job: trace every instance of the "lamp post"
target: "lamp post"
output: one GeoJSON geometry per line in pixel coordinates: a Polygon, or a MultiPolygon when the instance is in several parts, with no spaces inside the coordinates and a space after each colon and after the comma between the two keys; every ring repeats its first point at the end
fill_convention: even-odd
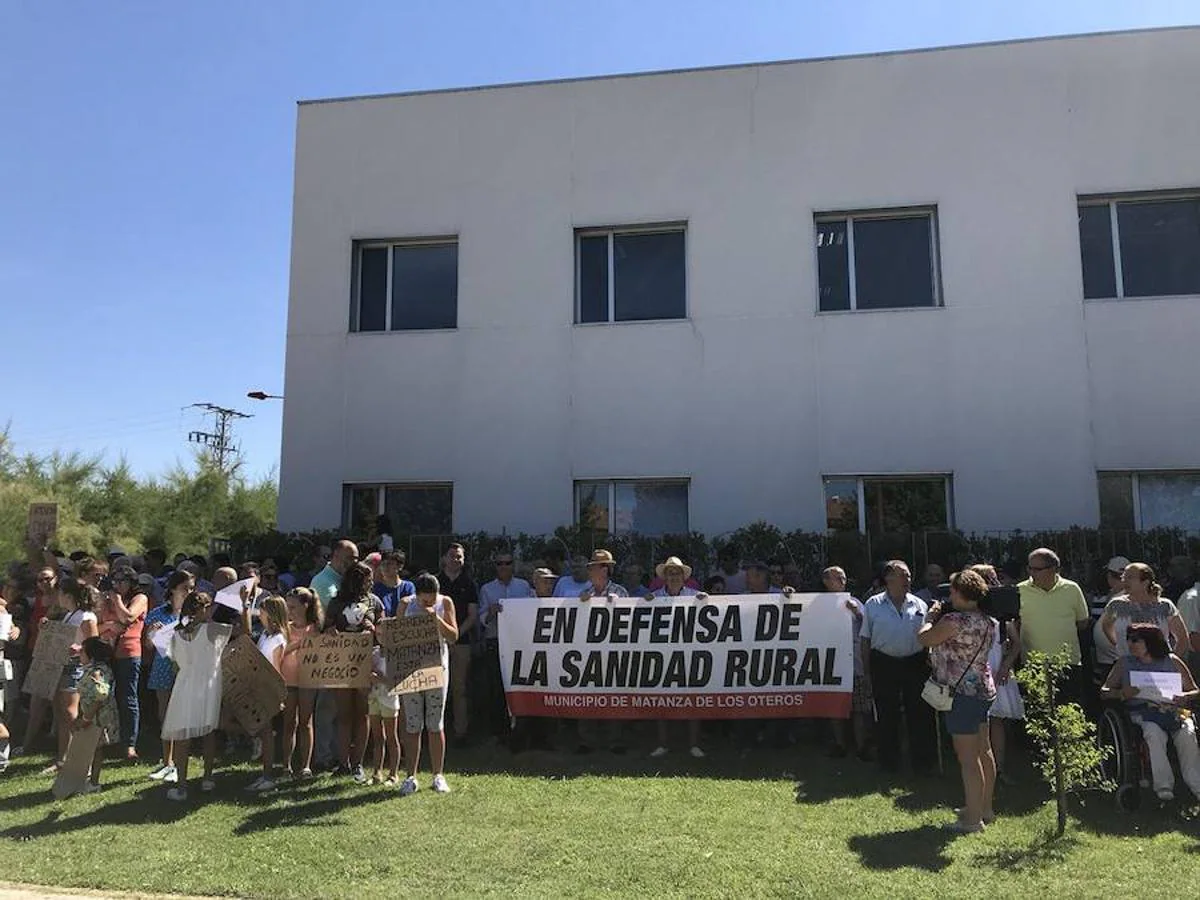
{"type": "Polygon", "coordinates": [[[266,393],[262,391],[252,391],[247,393],[247,398],[263,401],[270,399],[277,399],[282,400],[285,398],[281,395],[275,395],[266,393]]]}

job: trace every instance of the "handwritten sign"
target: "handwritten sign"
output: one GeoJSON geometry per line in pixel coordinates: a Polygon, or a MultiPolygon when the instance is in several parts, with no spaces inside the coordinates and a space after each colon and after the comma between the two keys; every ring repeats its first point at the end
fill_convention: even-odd
{"type": "Polygon", "coordinates": [[[442,649],[436,619],[432,616],[423,615],[383,620],[376,632],[385,661],[385,668],[392,695],[405,694],[445,687],[445,671],[442,664],[442,649]]]}
{"type": "Polygon", "coordinates": [[[269,725],[273,717],[278,714],[286,698],[286,687],[280,674],[258,649],[250,638],[243,635],[226,647],[221,659],[222,677],[222,703],[225,713],[231,716],[249,735],[256,735],[269,725]]]}
{"type": "Polygon", "coordinates": [[[370,632],[356,633],[310,635],[302,639],[298,648],[299,662],[297,685],[301,688],[368,688],[371,683],[371,662],[373,638],[370,632]]]}
{"type": "Polygon", "coordinates": [[[31,503],[28,511],[27,534],[29,540],[38,548],[47,547],[56,535],[58,523],[58,503],[31,503]]]}
{"type": "Polygon", "coordinates": [[[54,698],[59,682],[70,655],[70,648],[77,636],[78,626],[59,622],[47,622],[40,627],[32,659],[24,682],[23,691],[36,698],[54,698]]]}

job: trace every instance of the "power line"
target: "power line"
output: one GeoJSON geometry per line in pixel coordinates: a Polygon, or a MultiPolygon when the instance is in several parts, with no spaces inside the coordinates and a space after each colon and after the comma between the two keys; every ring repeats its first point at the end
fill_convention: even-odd
{"type": "Polygon", "coordinates": [[[188,442],[200,444],[207,448],[210,458],[218,470],[227,475],[232,469],[232,462],[236,457],[240,449],[233,441],[232,428],[232,421],[239,418],[243,419],[252,417],[236,410],[209,403],[194,403],[190,407],[202,409],[214,416],[214,428],[213,432],[191,431],[188,435],[188,442]]]}

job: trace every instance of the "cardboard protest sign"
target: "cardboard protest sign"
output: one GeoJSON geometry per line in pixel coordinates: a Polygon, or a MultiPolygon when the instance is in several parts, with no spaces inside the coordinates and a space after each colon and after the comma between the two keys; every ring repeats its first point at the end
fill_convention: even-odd
{"type": "Polygon", "coordinates": [[[499,625],[502,676],[511,713],[520,716],[644,719],[699,719],[811,717],[844,718],[850,715],[853,683],[852,621],[845,594],[780,594],[737,597],[629,599],[585,602],[573,599],[539,598],[506,600],[499,625]]]}
{"type": "Polygon", "coordinates": [[[430,614],[383,620],[377,630],[378,641],[385,660],[385,671],[392,694],[412,693],[445,686],[445,672],[442,665],[442,649],[436,618],[430,614]]]}
{"type": "Polygon", "coordinates": [[[28,510],[27,537],[33,545],[40,548],[48,546],[56,535],[58,522],[58,503],[31,503],[28,510]]]}
{"type": "Polygon", "coordinates": [[[84,728],[72,731],[68,751],[63,764],[59,769],[52,787],[53,795],[60,800],[80,792],[87,784],[95,753],[100,741],[101,730],[95,723],[84,728]]]}
{"type": "Polygon", "coordinates": [[[286,697],[286,687],[280,674],[258,649],[250,637],[243,635],[226,647],[221,657],[222,679],[222,710],[229,715],[250,735],[257,735],[270,724],[271,720],[280,710],[286,697]]]}
{"type": "Polygon", "coordinates": [[[32,659],[24,681],[23,692],[38,698],[54,698],[59,682],[70,655],[70,648],[78,635],[78,626],[61,622],[47,622],[40,626],[32,659]]]}
{"type": "Polygon", "coordinates": [[[306,636],[301,642],[297,651],[299,655],[298,684],[299,688],[368,688],[371,683],[371,662],[373,639],[371,632],[359,633],[333,633],[306,636]]]}

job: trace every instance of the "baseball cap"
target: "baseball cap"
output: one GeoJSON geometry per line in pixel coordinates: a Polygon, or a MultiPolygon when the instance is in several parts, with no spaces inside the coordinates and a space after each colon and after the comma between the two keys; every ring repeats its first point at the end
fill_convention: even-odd
{"type": "Polygon", "coordinates": [[[1114,574],[1119,574],[1123,573],[1124,569],[1131,564],[1129,559],[1123,556],[1114,556],[1108,562],[1106,566],[1106,570],[1114,574]]]}

